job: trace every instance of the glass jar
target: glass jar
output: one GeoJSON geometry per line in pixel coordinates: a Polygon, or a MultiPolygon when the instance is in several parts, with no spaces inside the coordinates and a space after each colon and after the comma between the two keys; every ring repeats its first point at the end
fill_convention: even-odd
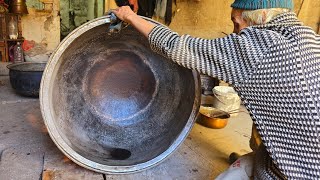
{"type": "Polygon", "coordinates": [[[8,23],[8,34],[10,39],[17,39],[18,37],[18,25],[16,19],[15,20],[14,16],[10,16],[10,19],[8,23]]]}

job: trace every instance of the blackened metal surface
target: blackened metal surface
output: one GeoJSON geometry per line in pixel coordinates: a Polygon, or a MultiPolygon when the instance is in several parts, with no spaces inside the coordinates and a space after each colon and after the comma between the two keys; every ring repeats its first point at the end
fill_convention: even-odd
{"type": "Polygon", "coordinates": [[[198,76],[190,70],[181,67],[150,50],[148,40],[130,26],[122,30],[120,34],[107,34],[108,25],[102,24],[88,30],[72,40],[71,44],[64,46],[63,42],[55,53],[60,55],[53,55],[45,72],[45,79],[42,83],[42,93],[41,102],[43,116],[52,139],[65,154],[80,165],[103,173],[122,173],[133,172],[147,168],[162,160],[175,150],[185,137],[193,125],[195,117],[198,111],[200,92],[198,76]]]}
{"type": "Polygon", "coordinates": [[[25,96],[33,97],[37,97],[39,96],[39,92],[40,84],[43,72],[44,69],[46,64],[44,63],[20,63],[18,64],[11,64],[7,66],[9,70],[10,83],[13,89],[19,94],[25,96]]]}
{"type": "Polygon", "coordinates": [[[46,64],[47,63],[30,62],[22,62],[24,63],[20,63],[10,64],[6,67],[10,70],[18,71],[29,72],[43,72],[45,68],[46,64]]]}
{"type": "MultiPolygon", "coordinates": [[[[128,51],[117,51],[104,56],[108,61],[103,60],[94,64],[88,72],[85,82],[83,86],[84,92],[84,96],[92,109],[97,113],[104,118],[114,120],[119,120],[133,116],[146,107],[151,100],[156,87],[155,77],[150,69],[143,61],[140,56],[135,53],[128,51]],[[126,107],[124,108],[118,108],[120,107],[126,107]]],[[[118,50],[117,44],[112,47],[118,50]]]]}
{"type": "Polygon", "coordinates": [[[211,77],[212,76],[204,75],[200,75],[201,81],[202,94],[207,95],[212,95],[213,93],[212,89],[216,86],[219,85],[219,79],[211,77]]]}

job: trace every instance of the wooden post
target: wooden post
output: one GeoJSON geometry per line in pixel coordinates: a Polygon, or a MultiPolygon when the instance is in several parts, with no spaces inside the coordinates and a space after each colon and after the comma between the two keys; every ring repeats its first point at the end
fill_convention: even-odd
{"type": "Polygon", "coordinates": [[[114,0],[105,0],[105,9],[106,13],[108,10],[117,8],[117,6],[114,0]]]}

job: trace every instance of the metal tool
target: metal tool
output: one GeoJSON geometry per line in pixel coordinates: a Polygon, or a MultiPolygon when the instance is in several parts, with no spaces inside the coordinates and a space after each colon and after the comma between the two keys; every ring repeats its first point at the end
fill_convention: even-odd
{"type": "Polygon", "coordinates": [[[109,33],[116,33],[120,32],[123,27],[123,21],[119,19],[118,19],[116,15],[110,11],[109,11],[106,16],[107,17],[105,22],[110,24],[109,29],[109,33]]]}
{"type": "MultiPolygon", "coordinates": [[[[124,22],[118,19],[116,15],[109,10],[107,13],[107,23],[110,23],[109,29],[109,33],[116,33],[120,32],[122,28],[123,28],[128,25],[124,22]]],[[[130,7],[133,11],[134,7],[134,6],[130,4],[128,0],[115,0],[116,4],[118,7],[125,6],[130,6],[130,7]]]]}
{"type": "Polygon", "coordinates": [[[117,16],[113,13],[109,11],[106,16],[106,23],[115,23],[117,20],[118,22],[118,20],[117,16]]]}

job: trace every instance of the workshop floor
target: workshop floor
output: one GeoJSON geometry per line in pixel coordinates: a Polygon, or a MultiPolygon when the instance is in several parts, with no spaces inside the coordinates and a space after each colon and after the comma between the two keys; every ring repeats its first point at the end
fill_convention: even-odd
{"type": "Polygon", "coordinates": [[[8,76],[0,76],[0,180],[36,180],[40,179],[47,180],[81,180],[86,179],[90,180],[119,179],[123,180],[132,179],[142,180],[146,179],[184,179],[213,179],[228,167],[228,157],[231,152],[236,152],[243,154],[250,152],[249,141],[251,130],[251,121],[250,117],[247,113],[243,112],[236,117],[230,118],[227,127],[223,129],[209,129],[197,124],[196,123],[191,133],[178,150],[162,163],[157,166],[139,173],[124,175],[105,175],[87,170],[77,165],[64,156],[56,147],[49,137],[43,122],[40,110],[39,99],[27,98],[16,95],[11,88],[8,76]]]}

